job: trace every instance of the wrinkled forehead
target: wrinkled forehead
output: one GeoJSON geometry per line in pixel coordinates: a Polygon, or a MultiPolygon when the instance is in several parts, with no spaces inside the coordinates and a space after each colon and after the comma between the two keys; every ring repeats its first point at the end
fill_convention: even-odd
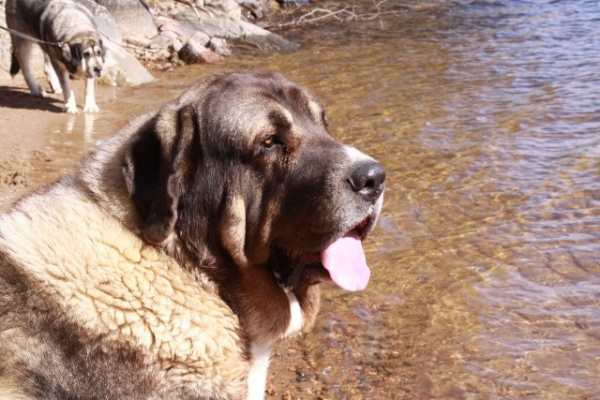
{"type": "Polygon", "coordinates": [[[256,136],[269,129],[274,125],[296,125],[308,123],[320,123],[323,118],[323,108],[305,89],[277,75],[267,77],[257,76],[230,76],[227,80],[213,82],[211,86],[213,93],[209,108],[211,115],[221,116],[222,122],[232,129],[246,135],[246,140],[252,142],[256,136]]]}

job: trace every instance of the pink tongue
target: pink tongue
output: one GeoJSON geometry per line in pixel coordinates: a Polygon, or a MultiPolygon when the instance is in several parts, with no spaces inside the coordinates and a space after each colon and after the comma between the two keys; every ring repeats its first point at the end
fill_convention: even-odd
{"type": "Polygon", "coordinates": [[[355,231],[351,231],[343,237],[334,242],[322,252],[321,257],[322,264],[328,271],[332,280],[343,289],[351,291],[362,290],[366,288],[370,277],[370,271],[366,263],[366,257],[363,251],[361,242],[359,237],[355,231]]]}

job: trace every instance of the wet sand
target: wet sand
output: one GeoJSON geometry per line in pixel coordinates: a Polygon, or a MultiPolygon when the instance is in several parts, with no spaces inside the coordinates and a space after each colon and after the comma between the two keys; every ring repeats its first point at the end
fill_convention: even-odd
{"type": "Polygon", "coordinates": [[[43,137],[47,134],[45,127],[51,123],[66,117],[61,113],[62,101],[58,95],[51,95],[47,98],[36,98],[30,95],[22,76],[18,76],[11,80],[0,80],[0,143],[3,143],[0,147],[0,209],[5,210],[16,198],[33,189],[32,185],[31,172],[36,168],[42,168],[43,164],[52,162],[52,160],[45,152],[43,137]]]}

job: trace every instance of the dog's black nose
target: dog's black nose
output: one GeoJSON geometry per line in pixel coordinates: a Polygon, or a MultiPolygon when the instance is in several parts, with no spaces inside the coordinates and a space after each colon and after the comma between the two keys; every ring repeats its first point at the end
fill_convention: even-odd
{"type": "Polygon", "coordinates": [[[365,200],[372,201],[377,200],[383,191],[385,178],[385,171],[382,165],[372,159],[361,163],[351,174],[348,181],[353,190],[361,195],[365,200]]]}
{"type": "Polygon", "coordinates": [[[95,74],[99,77],[101,74],[102,68],[101,66],[97,66],[93,68],[95,74]]]}

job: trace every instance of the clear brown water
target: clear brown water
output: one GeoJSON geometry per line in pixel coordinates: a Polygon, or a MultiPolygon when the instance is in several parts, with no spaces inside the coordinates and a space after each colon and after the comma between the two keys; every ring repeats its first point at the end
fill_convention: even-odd
{"type": "MultiPolygon", "coordinates": [[[[583,399],[600,398],[600,93],[600,5],[595,1],[507,0],[463,1],[413,12],[402,12],[369,22],[324,25],[314,30],[290,32],[304,47],[291,54],[267,55],[245,54],[216,66],[188,67],[158,76],[158,81],[142,88],[103,89],[108,99],[100,116],[68,117],[48,129],[48,151],[59,156],[48,171],[39,172],[43,178],[65,169],[99,138],[113,132],[134,114],[179,95],[197,77],[223,69],[278,70],[311,89],[328,107],[334,135],[380,160],[387,169],[386,201],[380,223],[366,247],[374,277],[367,291],[353,295],[327,286],[317,327],[302,340],[278,351],[289,361],[275,360],[273,369],[292,369],[269,379],[282,387],[292,381],[300,398],[332,398],[583,399]],[[292,372],[301,361],[302,371],[292,372]]],[[[387,2],[386,10],[394,10],[394,2],[387,2]]]]}

